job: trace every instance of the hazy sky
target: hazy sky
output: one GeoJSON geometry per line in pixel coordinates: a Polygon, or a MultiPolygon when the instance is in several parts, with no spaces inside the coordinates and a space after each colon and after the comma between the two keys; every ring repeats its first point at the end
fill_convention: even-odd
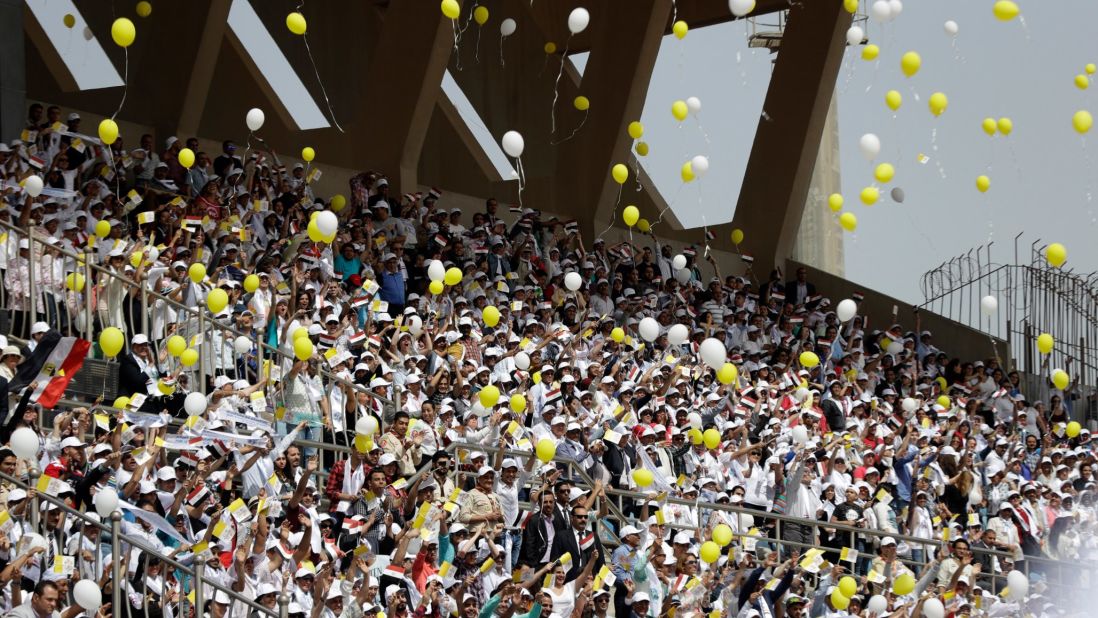
{"type": "MultiPolygon", "coordinates": [[[[861,61],[861,49],[848,49],[837,83],[843,195],[860,222],[856,233],[845,235],[846,277],[909,301],[922,301],[918,282],[925,271],[990,239],[996,240],[996,261],[1013,260],[1013,236],[1023,231],[1026,248],[1034,239],[1063,242],[1069,250],[1068,267],[1087,272],[1098,269],[1098,204],[1087,197],[1098,188],[1098,138],[1083,139],[1071,129],[1072,113],[1084,108],[1098,115],[1092,92],[1076,89],[1072,79],[1098,57],[1091,30],[1098,17],[1098,3],[1091,0],[1019,1],[1024,21],[998,22],[991,13],[992,0],[908,0],[900,17],[884,26],[871,22],[866,27],[869,40],[882,48],[878,61],[861,61]],[[857,200],[860,189],[873,183],[873,166],[858,152],[859,137],[870,132],[879,135],[883,147],[878,161],[893,163],[897,174],[876,206],[866,207],[857,200]],[[1011,117],[1015,129],[1009,137],[985,135],[979,123],[986,117],[1011,117]],[[922,70],[909,80],[900,72],[900,55],[913,50],[922,55],[922,70]],[[935,120],[926,103],[935,90],[948,95],[948,110],[935,120]],[[888,89],[901,91],[905,102],[896,115],[883,104],[888,89]],[[902,205],[886,198],[892,186],[903,187],[907,197],[902,205]],[[981,195],[974,182],[981,173],[991,177],[991,190],[981,195]],[[960,30],[955,39],[943,32],[946,20],[956,20],[960,30]],[[931,158],[925,165],[918,162],[920,152],[931,158]]],[[[748,49],[744,22],[693,30],[684,40],[665,38],[642,116],[651,150],[645,166],[680,216],[692,225],[730,220],[771,71],[768,52],[748,49]],[[685,187],[678,174],[682,163],[698,153],[710,157],[710,173],[685,187]],[[700,97],[702,113],[680,125],[670,113],[673,100],[700,97]]]]}

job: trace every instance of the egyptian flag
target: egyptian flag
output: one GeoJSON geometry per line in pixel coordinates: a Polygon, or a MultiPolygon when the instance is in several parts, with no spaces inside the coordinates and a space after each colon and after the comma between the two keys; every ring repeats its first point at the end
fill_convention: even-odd
{"type": "Polygon", "coordinates": [[[580,551],[586,551],[593,545],[595,540],[595,535],[593,531],[586,536],[580,540],[579,547],[580,551]]]}
{"type": "Polygon", "coordinates": [[[9,392],[17,393],[36,380],[39,384],[31,399],[46,408],[52,408],[61,397],[72,377],[82,366],[90,347],[89,341],[73,337],[62,337],[58,331],[52,329],[47,331],[34,350],[20,366],[9,386],[9,392]]]}

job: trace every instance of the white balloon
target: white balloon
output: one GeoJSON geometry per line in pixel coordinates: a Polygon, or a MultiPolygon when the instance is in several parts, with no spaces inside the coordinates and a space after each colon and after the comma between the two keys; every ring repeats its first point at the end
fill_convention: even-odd
{"type": "Polygon", "coordinates": [[[145,250],[148,260],[152,261],[156,261],[159,257],[160,253],[159,249],[155,246],[150,246],[145,250]]]}
{"type": "Polygon", "coordinates": [[[417,315],[411,315],[406,322],[410,333],[414,336],[419,336],[422,332],[422,325],[423,327],[422,319],[417,315]]]}
{"type": "Polygon", "coordinates": [[[682,269],[686,267],[687,261],[685,256],[681,254],[678,254],[673,257],[672,264],[672,268],[677,271],[682,269]]]}
{"type": "Polygon", "coordinates": [[[682,324],[674,324],[669,328],[667,336],[669,344],[673,346],[678,346],[685,342],[689,336],[689,331],[688,327],[682,324]]]}
{"type": "Polygon", "coordinates": [[[701,110],[702,105],[699,98],[695,96],[687,97],[686,102],[689,112],[693,114],[698,114],[701,110]]]}
{"type": "Polygon", "coordinates": [[[870,612],[879,615],[887,611],[888,602],[886,598],[880,595],[873,595],[869,600],[865,608],[870,612]]]}
{"type": "Polygon", "coordinates": [[[700,414],[696,412],[692,412],[688,414],[687,419],[688,427],[701,430],[703,420],[700,414]]]}
{"type": "Polygon", "coordinates": [[[892,10],[888,0],[877,0],[871,7],[870,13],[873,19],[879,23],[883,23],[889,21],[892,16],[892,10]]]}
{"type": "Polygon", "coordinates": [[[890,18],[893,19],[897,18],[903,11],[903,4],[901,0],[889,0],[890,12],[891,10],[890,18]]]}
{"type": "Polygon", "coordinates": [[[590,18],[589,12],[584,8],[580,7],[573,10],[568,17],[568,28],[572,34],[578,34],[584,31],[588,26],[590,18]]]}
{"type": "Polygon", "coordinates": [[[444,264],[438,260],[432,260],[428,267],[428,274],[430,281],[443,281],[445,277],[445,273],[446,269],[444,264]]]}
{"type": "Polygon", "coordinates": [[[990,316],[997,312],[998,305],[997,298],[990,295],[982,297],[980,304],[982,313],[985,315],[990,316]]]}
{"type": "Polygon", "coordinates": [[[660,330],[660,325],[654,318],[646,317],[639,322],[638,329],[640,335],[645,341],[652,342],[659,336],[660,330]]]}
{"type": "Polygon", "coordinates": [[[73,597],[77,604],[81,606],[86,612],[94,613],[99,609],[102,604],[102,591],[98,586],[97,582],[87,579],[82,579],[76,583],[73,589],[73,597]]]}
{"type": "Polygon", "coordinates": [[[1009,590],[1009,598],[1015,601],[1022,600],[1028,594],[1029,584],[1029,578],[1023,573],[1016,570],[1011,570],[1007,576],[1007,582],[1009,590]]]}
{"type": "Polygon", "coordinates": [[[801,387],[794,392],[794,398],[799,402],[803,402],[810,394],[810,392],[807,388],[801,387]]]}
{"type": "Polygon", "coordinates": [[[897,355],[903,352],[904,348],[903,343],[896,341],[891,341],[887,347],[886,351],[888,354],[897,355]]]}
{"type": "Polygon", "coordinates": [[[891,197],[895,202],[899,203],[903,203],[905,199],[905,193],[903,189],[899,187],[894,187],[890,193],[891,197]]]}
{"type": "Polygon", "coordinates": [[[969,494],[968,499],[969,504],[975,506],[982,504],[984,497],[980,488],[979,485],[974,484],[969,494]]]}
{"type": "Polygon", "coordinates": [[[846,39],[848,44],[852,46],[860,45],[864,39],[864,33],[863,29],[857,26],[851,26],[846,33],[846,39]]]}
{"type": "Polygon", "coordinates": [[[507,155],[517,158],[522,155],[524,148],[524,140],[521,134],[512,130],[505,133],[501,141],[502,148],[507,155]]]}
{"type": "Polygon", "coordinates": [[[755,0],[729,0],[729,7],[731,12],[738,17],[743,17],[755,9],[756,4],[755,0]]]}
{"type": "Polygon", "coordinates": [[[709,170],[709,162],[708,158],[702,155],[695,155],[691,161],[691,166],[692,170],[697,177],[703,176],[709,170]]]}
{"type": "Polygon", "coordinates": [[[265,121],[265,114],[260,108],[252,108],[247,112],[246,119],[246,125],[250,131],[258,131],[263,125],[265,121]]]}
{"type": "Polygon", "coordinates": [[[875,134],[867,133],[860,138],[859,147],[863,157],[870,161],[874,160],[880,152],[881,148],[881,144],[880,140],[875,134]]]}
{"type": "Polygon", "coordinates": [[[926,618],[943,618],[945,611],[943,604],[938,598],[932,597],[923,602],[922,610],[923,614],[926,618]]]}
{"type": "Polygon", "coordinates": [[[675,278],[681,285],[685,285],[689,283],[691,279],[692,274],[690,270],[684,268],[679,270],[675,274],[675,278]]]}
{"type": "Polygon", "coordinates": [[[501,35],[505,37],[512,35],[516,31],[517,25],[514,19],[510,18],[506,18],[501,22],[500,29],[501,35]]]}
{"type": "Polygon", "coordinates": [[[483,405],[479,400],[478,397],[471,407],[470,410],[473,414],[479,417],[487,416],[489,412],[483,405]]]}
{"type": "Polygon", "coordinates": [[[514,356],[514,361],[517,369],[524,371],[528,370],[530,366],[531,362],[529,355],[525,352],[519,352],[514,356]]]}
{"type": "Polygon", "coordinates": [[[806,427],[803,425],[798,425],[792,428],[792,439],[796,445],[802,445],[808,442],[808,433],[806,427]]]}
{"type": "Polygon", "coordinates": [[[238,336],[233,343],[234,350],[239,355],[244,355],[251,351],[252,347],[252,342],[247,336],[238,336]]]}
{"type": "Polygon", "coordinates": [[[43,189],[43,181],[41,177],[36,175],[30,175],[23,182],[23,188],[32,198],[37,197],[40,195],[43,189]]]}
{"type": "Polygon", "coordinates": [[[34,461],[37,457],[40,446],[39,436],[31,429],[27,427],[21,427],[12,433],[10,439],[10,446],[18,458],[34,461]]]}
{"type": "Polygon", "coordinates": [[[724,364],[727,358],[727,351],[724,345],[720,340],[713,338],[709,338],[703,341],[699,349],[699,353],[703,361],[707,365],[715,370],[719,370],[724,364]]]}
{"type": "Polygon", "coordinates": [[[838,319],[844,323],[856,316],[857,312],[857,305],[855,301],[851,299],[844,299],[837,305],[836,312],[838,319]]]}
{"type": "Polygon", "coordinates": [[[319,212],[315,220],[317,229],[326,237],[333,235],[338,231],[338,219],[334,212],[327,210],[319,212]]]}
{"type": "Polygon", "coordinates": [[[574,292],[578,290],[582,287],[582,276],[576,272],[570,272],[565,275],[564,282],[565,286],[568,290],[574,292]]]}
{"type": "Polygon", "coordinates": [[[119,500],[116,490],[110,487],[106,487],[95,494],[93,501],[95,509],[99,516],[104,520],[108,519],[114,511],[118,510],[119,500]]]}
{"type": "Polygon", "coordinates": [[[372,416],[366,415],[359,418],[355,426],[356,434],[367,436],[372,436],[377,431],[378,427],[377,420],[372,416]]]}
{"type": "Polygon", "coordinates": [[[903,410],[909,413],[913,412],[917,409],[918,405],[916,399],[909,397],[905,397],[902,402],[902,406],[903,410]]]}
{"type": "Polygon", "coordinates": [[[184,410],[191,416],[197,416],[206,410],[208,404],[206,396],[199,392],[192,392],[185,397],[184,404],[184,410]]]}
{"type": "Polygon", "coordinates": [[[959,27],[956,21],[949,20],[944,23],[944,29],[947,34],[951,36],[956,36],[959,31],[959,27]]]}

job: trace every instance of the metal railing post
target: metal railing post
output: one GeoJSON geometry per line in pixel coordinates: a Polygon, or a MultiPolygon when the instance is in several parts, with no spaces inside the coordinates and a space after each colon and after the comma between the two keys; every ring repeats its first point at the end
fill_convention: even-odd
{"type": "Polygon", "coordinates": [[[149,309],[148,307],[147,278],[145,282],[139,281],[136,283],[140,286],[141,300],[141,333],[147,336],[149,332],[149,309]]]}
{"type": "Polygon", "coordinates": [[[112,612],[115,615],[121,615],[122,599],[122,591],[121,587],[124,580],[122,575],[121,566],[122,560],[121,555],[122,551],[121,546],[121,524],[122,516],[121,512],[117,510],[111,513],[111,517],[112,575],[112,612]]]}
{"type": "Polygon", "coordinates": [[[203,578],[205,563],[196,557],[194,564],[194,583],[195,615],[199,617],[204,610],[205,601],[204,597],[203,578]]]}
{"type": "Polygon", "coordinates": [[[288,618],[288,607],[290,600],[289,596],[285,594],[280,594],[277,599],[278,607],[278,612],[279,618],[288,618]]]}
{"type": "MultiPolygon", "coordinates": [[[[205,377],[205,364],[207,360],[201,352],[199,354],[197,377],[200,387],[200,392],[205,395],[207,394],[207,387],[205,377]]],[[[198,317],[199,330],[202,340],[202,346],[209,348],[207,340],[207,336],[205,324],[205,316],[203,311],[199,310],[198,317]]]]}
{"type": "MultiPolygon", "coordinates": [[[[92,278],[93,272],[91,265],[91,260],[92,252],[85,250],[83,263],[85,284],[83,292],[85,309],[85,337],[90,341],[95,341],[94,336],[94,322],[93,291],[94,287],[92,278]]],[[[89,348],[89,357],[93,354],[92,348],[89,348]]]]}
{"type": "Polygon", "coordinates": [[[27,309],[27,316],[23,324],[24,329],[19,336],[29,337],[31,325],[37,320],[37,305],[36,298],[38,291],[38,287],[35,274],[36,269],[35,246],[36,241],[32,226],[28,234],[29,241],[28,262],[28,272],[29,280],[28,284],[30,293],[27,309]]]}

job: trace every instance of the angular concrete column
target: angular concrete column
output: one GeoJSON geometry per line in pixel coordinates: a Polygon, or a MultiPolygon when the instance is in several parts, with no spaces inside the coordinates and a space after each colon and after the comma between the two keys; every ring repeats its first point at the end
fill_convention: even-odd
{"type": "Polygon", "coordinates": [[[0,0],[0,141],[6,142],[19,137],[26,118],[26,81],[23,25],[24,3],[20,0],[0,0]]]}
{"type": "Polygon", "coordinates": [[[846,45],[845,34],[851,23],[851,15],[844,10],[841,2],[802,2],[791,9],[757,131],[732,225],[745,231],[745,240],[739,249],[755,257],[755,270],[763,279],[775,265],[780,265],[790,256],[801,219],[830,103],[846,45]]]}

